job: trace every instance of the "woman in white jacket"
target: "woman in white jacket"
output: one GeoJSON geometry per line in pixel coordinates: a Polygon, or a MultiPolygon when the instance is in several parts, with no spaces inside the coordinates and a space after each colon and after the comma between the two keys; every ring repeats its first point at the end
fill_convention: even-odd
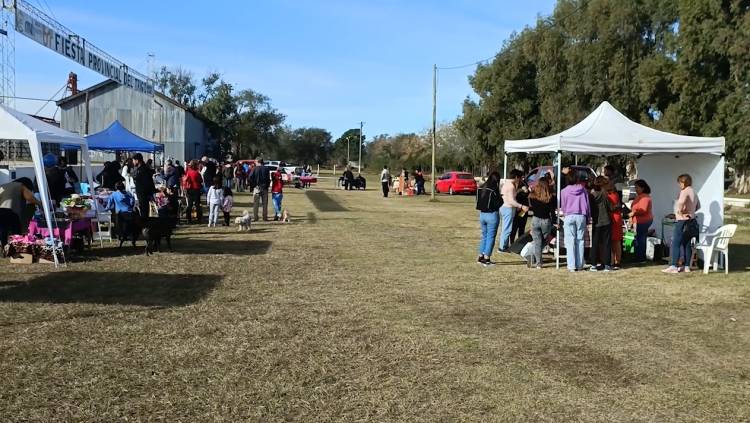
{"type": "Polygon", "coordinates": [[[209,216],[208,227],[215,227],[223,204],[223,189],[220,177],[216,176],[213,180],[213,185],[209,189],[207,195],[207,202],[209,206],[209,216]]]}

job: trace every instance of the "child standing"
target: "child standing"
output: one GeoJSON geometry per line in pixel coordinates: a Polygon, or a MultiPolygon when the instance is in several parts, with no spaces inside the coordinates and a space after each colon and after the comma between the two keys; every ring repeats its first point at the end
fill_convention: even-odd
{"type": "Polygon", "coordinates": [[[207,195],[207,202],[209,205],[209,218],[208,227],[215,227],[218,219],[219,211],[223,203],[223,190],[220,176],[215,176],[213,179],[213,185],[209,189],[207,195]]]}
{"type": "Polygon", "coordinates": [[[224,220],[223,226],[230,226],[230,218],[231,210],[233,206],[233,195],[231,189],[226,186],[223,190],[223,197],[222,208],[224,220]]]}
{"type": "Polygon", "coordinates": [[[272,173],[272,187],[271,185],[272,198],[275,212],[274,221],[280,220],[282,216],[283,183],[282,169],[281,167],[272,173]]]}
{"type": "Polygon", "coordinates": [[[619,270],[621,265],[622,255],[623,229],[623,224],[622,207],[619,193],[616,190],[614,183],[610,180],[607,191],[607,196],[611,205],[611,211],[610,215],[611,221],[611,238],[612,260],[612,270],[619,270]]]}

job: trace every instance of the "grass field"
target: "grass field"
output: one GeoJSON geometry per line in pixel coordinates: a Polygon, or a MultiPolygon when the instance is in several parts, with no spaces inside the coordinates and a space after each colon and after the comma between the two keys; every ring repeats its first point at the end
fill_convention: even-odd
{"type": "MultiPolygon", "coordinates": [[[[552,269],[531,271],[510,255],[495,258],[502,263],[489,270],[475,265],[478,227],[471,197],[440,197],[440,203],[429,203],[427,198],[381,198],[375,189],[352,193],[318,187],[311,191],[288,190],[285,200],[294,221],[288,225],[256,224],[250,234],[195,226],[179,230],[174,252],[145,257],[130,249],[98,248],[57,273],[44,265],[0,267],[0,421],[510,421],[640,421],[737,422],[750,420],[750,231],[741,231],[732,247],[733,266],[730,275],[663,275],[657,266],[625,270],[611,274],[569,273],[552,269]]],[[[240,197],[238,210],[247,206],[247,197],[240,197]]]]}

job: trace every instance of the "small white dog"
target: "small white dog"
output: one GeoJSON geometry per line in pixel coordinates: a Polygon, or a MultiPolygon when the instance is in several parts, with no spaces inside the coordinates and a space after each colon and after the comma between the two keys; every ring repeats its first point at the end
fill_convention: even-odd
{"type": "Polygon", "coordinates": [[[289,223],[290,221],[290,214],[287,208],[284,208],[281,216],[280,223],[289,223]]]}
{"type": "Polygon", "coordinates": [[[241,216],[235,218],[235,223],[238,227],[238,231],[250,231],[251,219],[250,214],[248,210],[244,210],[241,216]]]}

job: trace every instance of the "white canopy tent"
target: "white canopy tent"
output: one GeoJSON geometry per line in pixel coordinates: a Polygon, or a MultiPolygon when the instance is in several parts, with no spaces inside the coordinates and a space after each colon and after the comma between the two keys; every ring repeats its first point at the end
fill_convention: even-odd
{"type": "MultiPolygon", "coordinates": [[[[78,135],[41,121],[28,115],[0,104],[0,139],[13,140],[27,140],[34,165],[34,169],[45,216],[47,222],[50,238],[53,238],[53,216],[42,155],[42,143],[79,145],[82,150],[86,179],[92,184],[93,180],[87,142],[84,138],[78,135]]],[[[58,255],[55,253],[55,265],[58,266],[58,255]]]]}
{"type": "MultiPolygon", "coordinates": [[[[702,222],[702,233],[711,232],[723,224],[724,167],[725,138],[698,137],[679,135],[661,131],[633,122],[605,101],[587,117],[572,127],[560,133],[542,138],[521,140],[506,140],[504,169],[507,174],[507,153],[557,153],[557,164],[561,163],[563,152],[593,155],[614,155],[631,154],[637,156],[638,177],[648,182],[652,189],[653,212],[656,221],[673,211],[673,202],[678,192],[676,177],[683,173],[691,173],[694,188],[703,204],[697,215],[702,222]]],[[[557,182],[561,179],[561,166],[557,165],[557,182]]],[[[558,209],[560,196],[560,182],[557,186],[558,209]]],[[[661,225],[656,224],[657,233],[661,236],[661,225]]],[[[559,269],[559,251],[555,257],[559,269]]]]}

